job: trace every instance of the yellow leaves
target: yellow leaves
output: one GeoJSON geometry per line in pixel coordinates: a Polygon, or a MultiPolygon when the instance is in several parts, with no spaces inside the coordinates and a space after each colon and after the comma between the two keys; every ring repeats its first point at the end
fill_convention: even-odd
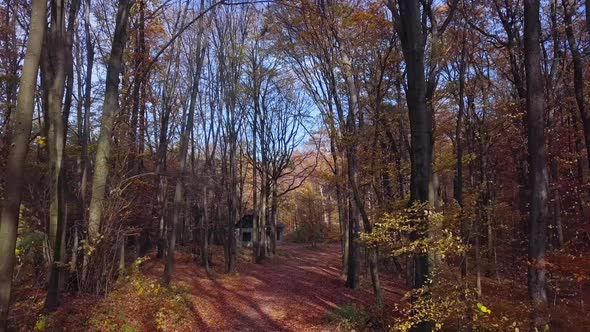
{"type": "Polygon", "coordinates": [[[157,312],[155,321],[156,323],[156,328],[159,330],[163,330],[165,327],[166,316],[164,312],[161,310],[157,312]]]}
{"type": "Polygon", "coordinates": [[[38,135],[37,137],[36,135],[36,140],[37,144],[41,147],[45,147],[43,146],[47,145],[47,141],[46,137],[38,135]]]}
{"type": "Polygon", "coordinates": [[[365,245],[382,247],[387,248],[392,256],[399,256],[415,254],[427,254],[431,253],[443,258],[457,256],[463,253],[466,249],[459,236],[455,235],[452,229],[448,229],[445,224],[446,218],[440,213],[433,210],[426,204],[418,204],[414,206],[406,209],[401,213],[394,215],[385,214],[375,226],[372,233],[365,233],[361,234],[361,240],[365,245]]]}
{"type": "Polygon", "coordinates": [[[35,328],[33,329],[40,331],[46,330],[45,329],[45,321],[42,321],[38,320],[35,324],[35,328]]]}
{"type": "Polygon", "coordinates": [[[158,295],[161,291],[161,285],[157,283],[151,283],[150,286],[151,291],[154,295],[158,295]]]}
{"type": "Polygon", "coordinates": [[[126,279],[131,279],[131,283],[137,291],[137,296],[141,296],[145,294],[148,295],[159,295],[162,290],[162,286],[157,282],[143,277],[139,277],[139,270],[132,269],[131,273],[134,275],[126,279]]]}
{"type": "Polygon", "coordinates": [[[22,250],[18,248],[16,248],[15,251],[15,256],[20,256],[22,254],[22,250]]]}
{"type": "MultiPolygon", "coordinates": [[[[434,326],[433,330],[437,331],[450,328],[446,324],[468,326],[475,331],[502,331],[507,329],[500,327],[500,316],[491,314],[492,310],[477,300],[477,293],[475,289],[466,289],[462,282],[456,283],[454,277],[447,275],[435,268],[433,279],[429,279],[427,286],[409,291],[399,302],[394,305],[395,317],[394,321],[395,331],[408,331],[419,322],[430,321],[434,326]],[[466,315],[465,309],[472,306],[473,313],[466,315]]],[[[508,327],[507,321],[501,326],[508,327]]]]}
{"type": "Polygon", "coordinates": [[[79,244],[80,244],[79,249],[80,251],[84,251],[87,256],[91,256],[92,255],[96,248],[95,246],[91,245],[88,241],[84,240],[81,240],[79,244]]]}
{"type": "Polygon", "coordinates": [[[478,302],[476,305],[480,312],[481,311],[482,313],[489,314],[487,315],[491,314],[491,310],[481,303],[478,302]]]}
{"type": "Polygon", "coordinates": [[[41,315],[37,320],[35,323],[34,331],[42,331],[46,330],[47,326],[47,319],[48,319],[46,315],[41,315]]]}

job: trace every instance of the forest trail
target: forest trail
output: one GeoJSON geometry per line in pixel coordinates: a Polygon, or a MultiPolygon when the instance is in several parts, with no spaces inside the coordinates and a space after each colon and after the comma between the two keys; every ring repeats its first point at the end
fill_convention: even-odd
{"type": "MultiPolygon", "coordinates": [[[[243,263],[238,265],[238,275],[230,276],[216,273],[211,277],[187,255],[179,255],[172,282],[186,291],[197,321],[194,331],[333,331],[335,327],[327,318],[328,313],[338,306],[353,303],[371,306],[374,302],[374,297],[370,291],[368,280],[362,282],[362,289],[352,290],[344,287],[344,283],[340,276],[341,266],[340,245],[323,245],[319,248],[311,248],[306,245],[285,244],[279,247],[279,254],[261,264],[243,263]]],[[[383,278],[383,284],[387,300],[394,300],[401,297],[402,292],[391,279],[383,278]]],[[[160,275],[162,270],[161,264],[147,265],[146,273],[160,275]]]]}

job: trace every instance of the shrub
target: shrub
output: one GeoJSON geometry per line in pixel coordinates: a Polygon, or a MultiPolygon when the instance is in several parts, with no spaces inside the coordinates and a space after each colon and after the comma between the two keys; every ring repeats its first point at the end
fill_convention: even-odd
{"type": "Polygon", "coordinates": [[[366,310],[359,306],[355,304],[347,304],[337,307],[328,313],[328,317],[329,321],[336,325],[339,330],[344,331],[363,330],[367,328],[367,325],[370,320],[370,314],[366,310]]]}
{"type": "Polygon", "coordinates": [[[408,291],[402,300],[394,306],[392,330],[407,331],[417,324],[423,322],[430,322],[435,330],[447,329],[455,330],[467,327],[475,331],[514,331],[520,324],[501,314],[495,312],[479,300],[475,289],[467,286],[467,281],[459,273],[457,267],[450,263],[459,261],[468,248],[462,242],[459,233],[461,216],[450,212],[446,215],[433,211],[428,205],[418,204],[395,215],[385,215],[370,234],[361,234],[361,240],[368,246],[378,246],[386,252],[402,261],[412,261],[412,257],[418,255],[427,255],[430,261],[431,271],[429,279],[423,287],[408,291]]]}
{"type": "Polygon", "coordinates": [[[193,323],[192,314],[190,304],[183,296],[184,290],[174,286],[169,288],[162,286],[160,281],[142,274],[140,266],[148,258],[140,258],[130,266],[125,276],[120,278],[116,287],[101,304],[94,309],[92,316],[88,322],[89,331],[139,331],[143,330],[158,331],[178,331],[189,330],[193,323]]]}

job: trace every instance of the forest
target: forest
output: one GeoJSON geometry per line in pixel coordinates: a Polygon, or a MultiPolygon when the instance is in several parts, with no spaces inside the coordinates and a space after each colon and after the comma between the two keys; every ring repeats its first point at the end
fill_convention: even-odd
{"type": "Polygon", "coordinates": [[[0,332],[19,331],[526,331],[590,331],[590,0],[1,0],[0,5],[0,332]]]}

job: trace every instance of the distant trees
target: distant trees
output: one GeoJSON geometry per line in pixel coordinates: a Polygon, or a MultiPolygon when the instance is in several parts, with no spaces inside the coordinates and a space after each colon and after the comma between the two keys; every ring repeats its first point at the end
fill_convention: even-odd
{"type": "Polygon", "coordinates": [[[321,198],[312,184],[308,183],[293,195],[290,201],[286,202],[287,207],[285,212],[293,222],[293,229],[289,230],[287,239],[296,243],[300,242],[305,243],[311,243],[312,247],[316,247],[320,243],[328,239],[331,231],[324,222],[322,214],[321,198]]]}
{"type": "MultiPolygon", "coordinates": [[[[300,1],[295,8],[278,8],[273,13],[277,26],[283,29],[284,34],[277,37],[282,46],[281,50],[295,66],[294,71],[319,110],[330,141],[333,172],[340,182],[336,190],[338,204],[339,218],[342,228],[344,259],[344,272],[347,278],[346,285],[351,288],[357,288],[359,284],[360,264],[360,249],[357,244],[361,221],[366,231],[370,231],[371,224],[358,182],[360,141],[364,118],[362,111],[365,104],[361,94],[361,74],[357,56],[363,48],[352,38],[362,30],[362,24],[357,25],[354,19],[355,9],[343,4],[348,22],[354,23],[350,26],[342,25],[337,19],[336,7],[326,3],[314,3],[307,1],[300,1]]],[[[378,270],[375,257],[371,256],[370,262],[374,291],[380,297],[378,270]]]]}
{"type": "Polygon", "coordinates": [[[266,257],[276,253],[276,229],[279,200],[288,193],[300,187],[310,173],[313,172],[314,164],[304,165],[315,154],[307,152],[301,156],[294,155],[305,138],[305,124],[309,115],[307,99],[298,89],[299,85],[295,77],[286,72],[283,62],[276,58],[278,54],[270,47],[270,39],[260,34],[249,46],[246,67],[245,88],[251,100],[248,116],[252,134],[245,136],[250,147],[248,157],[252,166],[252,202],[255,213],[254,252],[256,261],[260,262],[266,257]]]}

